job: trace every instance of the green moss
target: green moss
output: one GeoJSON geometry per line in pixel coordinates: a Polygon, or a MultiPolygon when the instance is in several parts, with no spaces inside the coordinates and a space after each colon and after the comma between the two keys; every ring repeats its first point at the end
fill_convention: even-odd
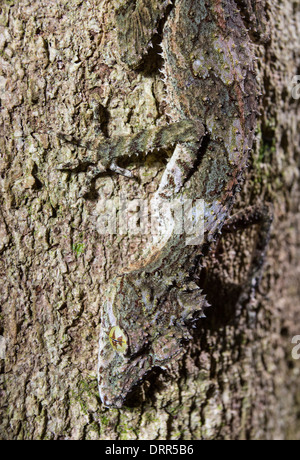
{"type": "Polygon", "coordinates": [[[85,244],[83,243],[76,243],[72,245],[72,250],[76,253],[77,257],[81,255],[84,252],[85,248],[85,244]]]}
{"type": "Polygon", "coordinates": [[[257,137],[260,141],[260,146],[258,152],[254,152],[253,157],[253,165],[255,173],[254,178],[254,185],[260,186],[265,183],[268,178],[270,177],[273,160],[276,153],[276,147],[275,124],[275,120],[270,120],[269,124],[264,129],[268,135],[263,133],[260,127],[257,131],[257,137]]]}
{"type": "Polygon", "coordinates": [[[85,392],[91,396],[98,395],[98,391],[97,380],[95,379],[91,380],[84,380],[80,381],[79,385],[80,393],[85,392]]]}
{"type": "Polygon", "coordinates": [[[98,433],[100,433],[99,426],[100,425],[96,422],[94,422],[89,425],[89,429],[90,431],[94,431],[98,433]]]}
{"type": "Polygon", "coordinates": [[[121,423],[118,427],[118,431],[120,440],[131,440],[136,438],[137,437],[137,433],[134,427],[129,427],[127,423],[121,423]]]}
{"type": "Polygon", "coordinates": [[[171,406],[167,408],[167,412],[172,416],[176,416],[179,412],[180,414],[184,409],[182,405],[174,405],[173,407],[171,406]]]}
{"type": "Polygon", "coordinates": [[[158,419],[157,416],[151,412],[147,413],[146,412],[144,416],[147,422],[152,423],[154,422],[155,423],[159,421],[159,417],[158,419]]]}
{"type": "Polygon", "coordinates": [[[103,416],[99,418],[100,424],[101,426],[105,426],[109,425],[110,421],[106,416],[103,416]]]}
{"type": "Polygon", "coordinates": [[[269,161],[272,157],[275,152],[276,154],[276,139],[274,136],[273,139],[269,141],[265,140],[262,140],[262,144],[261,144],[257,161],[259,162],[257,163],[265,163],[269,161]]]}
{"type": "Polygon", "coordinates": [[[80,404],[81,410],[84,414],[88,415],[89,414],[88,403],[89,398],[94,397],[98,398],[98,387],[96,378],[91,380],[81,380],[78,385],[78,390],[76,391],[72,391],[71,396],[74,400],[80,404]]]}

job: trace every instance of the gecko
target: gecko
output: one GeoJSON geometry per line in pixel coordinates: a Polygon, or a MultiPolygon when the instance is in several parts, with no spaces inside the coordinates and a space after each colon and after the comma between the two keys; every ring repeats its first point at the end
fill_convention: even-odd
{"type": "MultiPolygon", "coordinates": [[[[205,202],[203,242],[197,248],[185,244],[185,236],[171,230],[163,233],[157,240],[126,273],[118,274],[109,285],[101,310],[101,329],[99,342],[98,381],[101,402],[107,407],[122,407],[131,391],[155,368],[166,369],[170,362],[180,359],[191,336],[190,330],[203,315],[208,304],[204,294],[192,277],[194,253],[200,254],[203,246],[211,243],[221,231],[231,211],[252,148],[257,120],[258,86],[254,65],[255,60],[250,37],[235,0],[128,0],[123,2],[116,12],[115,20],[121,59],[125,66],[138,72],[139,67],[152,45],[153,38],[160,29],[163,64],[162,70],[167,105],[168,125],[142,130],[137,134],[112,137],[99,143],[97,161],[89,170],[83,196],[95,177],[104,170],[132,177],[131,172],[118,166],[118,158],[173,146],[174,150],[163,174],[154,198],[158,207],[166,200],[179,196],[195,196],[205,202]]],[[[75,164],[65,163],[59,168],[71,169],[75,164]]],[[[88,157],[87,162],[94,163],[88,157]]]]}

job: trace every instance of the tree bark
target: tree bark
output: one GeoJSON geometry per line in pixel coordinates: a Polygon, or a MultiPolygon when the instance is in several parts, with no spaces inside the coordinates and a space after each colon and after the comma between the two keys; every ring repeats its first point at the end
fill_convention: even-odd
{"type": "Polygon", "coordinates": [[[0,175],[1,197],[0,222],[0,347],[0,352],[1,439],[297,439],[300,434],[299,360],[292,358],[292,338],[300,334],[299,291],[300,224],[299,201],[300,120],[299,101],[293,87],[293,78],[300,73],[300,7],[293,0],[238,0],[237,4],[243,11],[259,63],[259,78],[263,94],[255,144],[235,211],[265,200],[274,204],[274,221],[260,288],[252,300],[237,304],[250,264],[250,256],[258,234],[257,226],[221,236],[201,263],[200,282],[211,306],[187,347],[184,359],[169,372],[151,375],[123,409],[107,409],[100,404],[96,377],[100,310],[107,286],[117,270],[126,264],[131,253],[140,250],[144,240],[117,235],[105,236],[98,232],[101,204],[122,192],[130,199],[139,194],[144,199],[156,189],[167,159],[156,154],[133,160],[142,182],[138,185],[114,175],[100,176],[86,200],[77,198],[86,173],[63,173],[55,169],[61,161],[86,155],[86,150],[60,143],[56,135],[60,132],[73,135],[87,142],[97,137],[136,132],[164,118],[163,83],[159,76],[160,58],[151,55],[141,71],[126,70],[119,57],[113,13],[120,2],[116,0],[56,0],[3,0],[0,6],[0,175]],[[100,103],[99,121],[102,132],[95,130],[93,101],[100,103]]]}

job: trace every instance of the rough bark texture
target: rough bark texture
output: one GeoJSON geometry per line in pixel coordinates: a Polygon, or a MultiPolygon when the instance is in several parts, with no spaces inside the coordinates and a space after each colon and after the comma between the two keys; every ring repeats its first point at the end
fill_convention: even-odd
{"type": "Polygon", "coordinates": [[[53,133],[64,132],[89,141],[95,137],[91,104],[96,99],[104,108],[99,117],[105,135],[136,132],[163,117],[163,85],[157,72],[159,59],[142,71],[124,71],[117,48],[113,16],[118,1],[2,0],[0,7],[0,94],[1,100],[0,175],[1,197],[0,222],[0,334],[6,341],[6,357],[0,361],[1,426],[1,439],[290,439],[300,436],[299,362],[291,358],[291,338],[300,333],[299,312],[300,285],[298,262],[300,254],[299,225],[299,191],[300,125],[299,102],[292,97],[291,82],[294,75],[300,74],[300,9],[292,0],[265,2],[266,20],[257,6],[260,2],[242,0],[236,3],[245,10],[245,21],[256,14],[258,26],[251,31],[259,63],[263,97],[256,143],[236,210],[263,199],[274,203],[274,223],[261,287],[254,300],[235,307],[249,265],[249,257],[257,235],[256,228],[223,236],[207,256],[199,278],[211,304],[206,320],[201,321],[184,359],[171,373],[152,376],[124,408],[107,410],[100,405],[96,379],[100,305],[107,285],[118,267],[125,265],[131,252],[138,250],[142,242],[117,236],[103,237],[96,231],[100,199],[109,199],[121,190],[129,197],[146,196],[155,189],[164,168],[164,158],[150,156],[135,163],[142,176],[141,184],[134,186],[128,180],[111,175],[97,179],[93,193],[86,199],[76,199],[84,174],[64,174],[54,169],[59,162],[85,152],[60,144],[53,133]]]}

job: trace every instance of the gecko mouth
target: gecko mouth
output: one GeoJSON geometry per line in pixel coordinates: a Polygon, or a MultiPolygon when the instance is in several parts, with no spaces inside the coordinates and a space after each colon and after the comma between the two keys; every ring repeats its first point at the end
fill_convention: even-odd
{"type": "Polygon", "coordinates": [[[159,375],[163,374],[164,370],[157,366],[153,366],[142,374],[139,378],[131,380],[129,388],[125,382],[122,389],[120,388],[114,395],[111,388],[106,388],[102,390],[99,388],[100,397],[104,406],[108,408],[115,408],[119,409],[125,405],[128,407],[137,407],[141,405],[145,398],[146,393],[149,400],[149,396],[154,393],[161,384],[158,380],[159,375]],[[141,385],[147,380],[147,388],[141,389],[141,385]]]}
{"type": "Polygon", "coordinates": [[[163,364],[154,363],[152,358],[149,354],[151,344],[147,343],[143,348],[122,365],[111,368],[102,369],[102,376],[99,374],[99,394],[102,402],[105,407],[111,407],[120,408],[125,404],[131,406],[135,406],[141,402],[141,397],[136,397],[139,390],[140,386],[145,380],[149,380],[150,384],[146,392],[150,391],[150,387],[154,388],[156,386],[157,376],[165,371],[163,364]]]}
{"type": "Polygon", "coordinates": [[[105,373],[106,377],[105,379],[99,375],[99,393],[101,400],[106,407],[114,407],[118,408],[122,406],[127,395],[133,387],[141,381],[148,369],[149,363],[149,357],[139,355],[134,358],[136,359],[130,359],[130,361],[126,361],[123,366],[115,367],[103,370],[103,374],[105,373]]]}

